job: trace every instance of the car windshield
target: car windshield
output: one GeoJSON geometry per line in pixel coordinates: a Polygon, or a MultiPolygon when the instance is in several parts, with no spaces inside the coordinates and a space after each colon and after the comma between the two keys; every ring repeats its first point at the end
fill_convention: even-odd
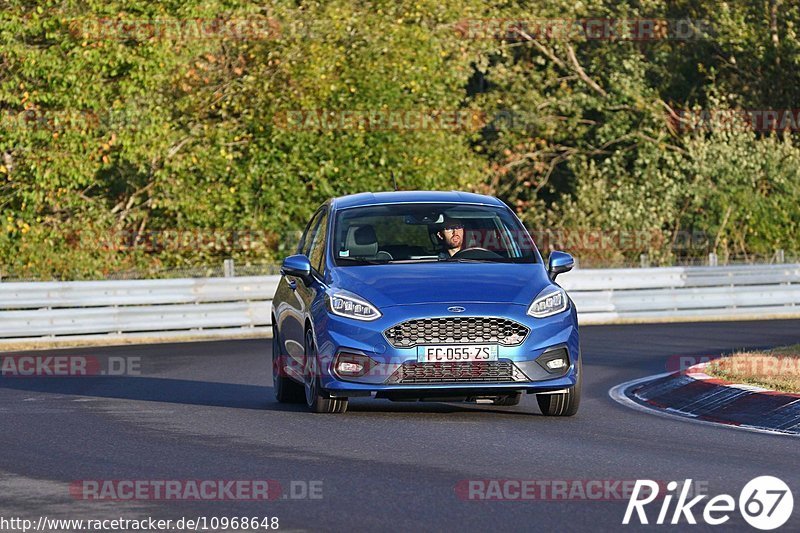
{"type": "Polygon", "coordinates": [[[344,209],[337,213],[334,227],[333,254],[337,266],[427,262],[466,262],[531,263],[538,261],[534,245],[529,234],[508,209],[484,205],[397,203],[344,209]]]}

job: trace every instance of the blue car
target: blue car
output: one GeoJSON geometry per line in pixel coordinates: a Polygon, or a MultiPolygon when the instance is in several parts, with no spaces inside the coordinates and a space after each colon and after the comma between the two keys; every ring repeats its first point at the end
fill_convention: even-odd
{"type": "Polygon", "coordinates": [[[573,268],[573,257],[563,252],[551,252],[546,267],[530,235],[512,211],[496,198],[464,192],[416,192],[359,193],[329,200],[316,211],[306,228],[296,254],[285,258],[273,304],[273,387],[278,402],[305,402],[313,412],[345,413],[350,397],[371,396],[398,401],[465,401],[506,406],[517,405],[523,393],[534,394],[544,415],[571,416],[579,409],[582,373],[576,309],[565,291],[555,282],[556,276],[573,268]]]}

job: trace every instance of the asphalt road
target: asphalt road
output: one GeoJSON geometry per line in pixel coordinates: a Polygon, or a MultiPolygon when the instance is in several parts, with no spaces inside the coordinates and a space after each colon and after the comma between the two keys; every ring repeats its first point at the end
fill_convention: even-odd
{"type": "MultiPolygon", "coordinates": [[[[779,476],[794,489],[796,509],[785,530],[800,531],[800,455],[796,438],[756,434],[662,418],[628,409],[610,400],[608,389],[621,382],[665,371],[669,356],[713,354],[747,347],[767,347],[800,342],[800,321],[777,321],[583,327],[582,336],[585,378],[583,404],[576,418],[542,418],[531,395],[512,408],[456,404],[395,403],[368,399],[353,400],[346,416],[312,414],[299,407],[278,405],[272,397],[269,340],[258,340],[59,350],[44,353],[139,361],[141,376],[0,379],[0,517],[93,519],[114,517],[172,519],[187,517],[278,516],[282,530],[337,531],[550,531],[613,531],[657,528],[620,526],[627,501],[468,501],[454,489],[465,480],[508,479],[543,480],[696,480],[712,495],[727,493],[737,498],[746,481],[761,475],[779,476]],[[322,499],[280,499],[269,502],[235,501],[92,501],[70,495],[69,486],[77,480],[272,480],[301,496],[305,482],[321,488],[322,499]]],[[[735,511],[729,523],[716,529],[752,530],[735,511]]],[[[686,524],[676,527],[662,526],[657,529],[703,531],[716,528],[686,524]]],[[[660,502],[648,506],[650,521],[655,520],[660,502]]]]}

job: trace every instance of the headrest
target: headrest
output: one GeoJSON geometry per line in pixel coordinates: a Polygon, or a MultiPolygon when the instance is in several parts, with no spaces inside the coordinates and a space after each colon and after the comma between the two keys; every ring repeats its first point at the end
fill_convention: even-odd
{"type": "Polygon", "coordinates": [[[372,257],[376,255],[378,251],[378,246],[376,234],[373,226],[369,225],[353,226],[349,227],[346,239],[346,247],[349,252],[349,257],[372,257]]]}

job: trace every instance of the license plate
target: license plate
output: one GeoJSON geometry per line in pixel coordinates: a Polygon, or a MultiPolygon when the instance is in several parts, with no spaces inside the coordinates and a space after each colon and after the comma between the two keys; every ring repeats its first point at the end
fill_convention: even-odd
{"type": "Polygon", "coordinates": [[[417,348],[417,356],[418,362],[466,362],[497,361],[498,357],[498,349],[497,345],[441,345],[437,346],[421,346],[417,348]]]}

